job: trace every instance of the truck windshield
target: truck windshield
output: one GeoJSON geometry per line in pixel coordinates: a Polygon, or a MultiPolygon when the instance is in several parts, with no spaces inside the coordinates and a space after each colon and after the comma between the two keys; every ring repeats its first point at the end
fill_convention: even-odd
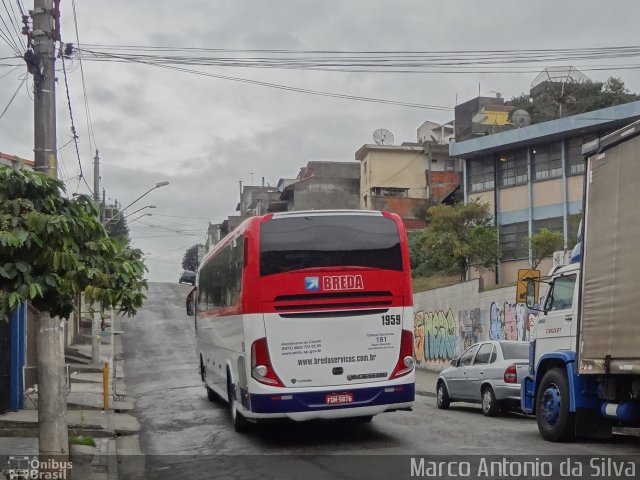
{"type": "Polygon", "coordinates": [[[402,271],[402,258],[398,228],[393,220],[382,216],[358,215],[312,215],[304,217],[276,218],[261,224],[260,251],[260,272],[262,276],[309,268],[353,266],[402,271]]]}
{"type": "Polygon", "coordinates": [[[529,359],[529,343],[500,343],[502,349],[504,360],[529,359]]]}

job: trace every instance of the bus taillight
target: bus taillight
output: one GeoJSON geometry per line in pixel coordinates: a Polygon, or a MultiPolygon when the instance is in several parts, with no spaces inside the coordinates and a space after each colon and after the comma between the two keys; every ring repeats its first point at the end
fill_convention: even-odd
{"type": "Polygon", "coordinates": [[[411,372],[414,368],[413,345],[413,333],[408,330],[402,330],[399,358],[390,379],[394,379],[405,375],[411,372]]]}
{"type": "Polygon", "coordinates": [[[252,377],[259,382],[264,384],[281,387],[285,387],[284,386],[274,371],[271,364],[266,338],[261,338],[253,342],[251,349],[251,369],[252,377]]]}

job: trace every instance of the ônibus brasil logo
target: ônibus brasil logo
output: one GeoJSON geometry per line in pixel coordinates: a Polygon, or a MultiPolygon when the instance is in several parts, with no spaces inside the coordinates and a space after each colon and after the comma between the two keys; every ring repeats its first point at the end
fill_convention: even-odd
{"type": "Polygon", "coordinates": [[[355,289],[360,290],[364,288],[362,275],[336,275],[334,276],[323,276],[320,282],[320,277],[305,277],[305,289],[308,291],[319,291],[322,285],[322,291],[351,290],[355,289]]]}

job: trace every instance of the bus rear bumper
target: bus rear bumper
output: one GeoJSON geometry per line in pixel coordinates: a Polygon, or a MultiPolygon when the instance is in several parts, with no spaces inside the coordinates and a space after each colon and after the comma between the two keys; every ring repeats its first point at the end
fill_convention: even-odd
{"type": "Polygon", "coordinates": [[[293,393],[288,391],[281,394],[250,394],[250,411],[245,410],[244,415],[248,418],[268,418],[287,417],[297,421],[375,415],[386,411],[412,408],[415,396],[415,383],[364,388],[352,388],[293,393]],[[348,403],[341,403],[327,404],[327,397],[335,394],[346,394],[351,395],[352,401],[348,403]]]}

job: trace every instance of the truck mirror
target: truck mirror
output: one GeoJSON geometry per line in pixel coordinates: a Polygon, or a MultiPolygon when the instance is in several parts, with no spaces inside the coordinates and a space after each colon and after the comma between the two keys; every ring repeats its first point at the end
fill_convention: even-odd
{"type": "Polygon", "coordinates": [[[528,279],[526,287],[526,304],[528,308],[535,308],[536,304],[536,283],[534,279],[528,279]]]}

